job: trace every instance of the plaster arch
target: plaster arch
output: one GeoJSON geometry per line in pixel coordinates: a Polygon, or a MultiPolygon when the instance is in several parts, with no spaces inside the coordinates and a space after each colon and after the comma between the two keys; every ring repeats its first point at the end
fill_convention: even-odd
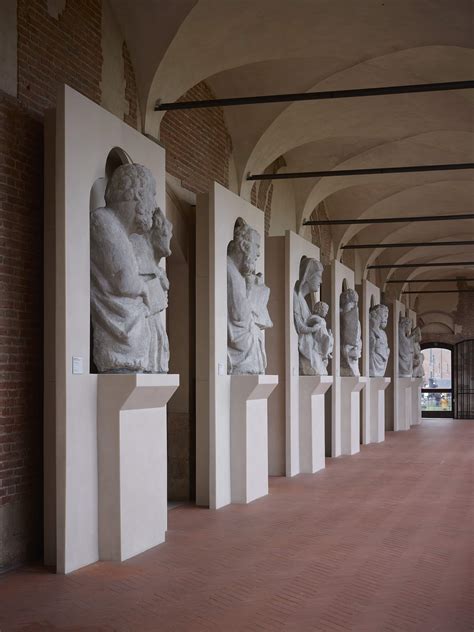
{"type": "MultiPolygon", "coordinates": [[[[460,131],[468,130],[471,118],[471,98],[467,91],[462,91],[457,94],[441,93],[426,95],[398,95],[396,111],[392,106],[392,97],[380,97],[369,99],[346,99],[317,103],[299,102],[291,104],[275,119],[260,138],[247,162],[244,172],[258,173],[277,156],[283,154],[300,145],[333,135],[346,137],[359,133],[361,129],[370,131],[370,136],[390,141],[395,141],[415,134],[449,128],[460,131]],[[450,113],[454,108],[459,114],[454,122],[450,113]]],[[[474,54],[472,50],[454,47],[457,52],[443,68],[436,68],[432,56],[438,54],[440,48],[446,53],[446,47],[433,47],[436,51],[416,48],[396,52],[362,62],[333,75],[311,87],[311,91],[336,89],[342,86],[354,86],[366,84],[369,79],[372,84],[384,85],[406,81],[413,75],[413,82],[438,81],[446,74],[446,81],[461,72],[469,73],[474,54]],[[428,54],[425,67],[423,67],[423,53],[428,54]]],[[[244,181],[242,185],[242,194],[247,195],[248,183],[244,181]]]]}
{"type": "MultiPolygon", "coordinates": [[[[330,168],[336,167],[342,169],[406,164],[407,160],[413,164],[431,164],[437,162],[468,162],[472,160],[472,149],[474,145],[474,134],[467,130],[443,129],[426,133],[411,135],[395,141],[375,143],[375,139],[371,138],[372,146],[341,161],[329,165],[330,168]]],[[[422,172],[414,174],[397,174],[364,176],[362,181],[359,176],[357,186],[364,187],[381,185],[388,187],[393,186],[400,190],[407,186],[415,186],[421,183],[432,183],[441,180],[466,178],[466,172],[422,172]]],[[[321,178],[307,191],[304,201],[300,201],[302,211],[298,219],[299,226],[304,217],[308,217],[314,208],[322,201],[353,185],[354,177],[321,178]]],[[[296,170],[301,169],[303,165],[296,165],[296,170]]],[[[350,144],[348,149],[354,151],[350,144]]]]}
{"type": "MultiPolygon", "coordinates": [[[[271,0],[260,0],[257,6],[253,0],[199,0],[189,9],[190,2],[178,3],[180,25],[164,53],[157,55],[147,40],[141,44],[150,51],[151,60],[141,60],[147,71],[144,89],[146,93],[146,131],[159,121],[153,110],[155,99],[174,101],[192,86],[209,76],[235,67],[270,59],[313,58],[320,61],[314,64],[313,84],[320,80],[365,59],[377,58],[393,51],[423,46],[452,45],[462,47],[470,45],[470,34],[464,18],[469,0],[461,0],[455,12],[449,0],[438,0],[436,13],[428,0],[420,0],[416,3],[405,0],[389,0],[372,6],[370,11],[362,4],[336,0],[295,0],[290,3],[275,3],[271,0]],[[399,33],[397,39],[392,38],[394,29],[399,33]],[[235,37],[236,33],[245,33],[246,37],[235,37]]],[[[139,47],[139,30],[128,27],[129,46],[135,58],[139,47]]],[[[154,39],[161,43],[161,25],[158,21],[155,25],[154,39]]],[[[129,15],[133,10],[133,0],[118,0],[120,6],[127,5],[129,15]]],[[[122,11],[121,20],[122,25],[127,16],[127,11],[122,11]]],[[[143,23],[149,16],[142,16],[143,23]]]]}

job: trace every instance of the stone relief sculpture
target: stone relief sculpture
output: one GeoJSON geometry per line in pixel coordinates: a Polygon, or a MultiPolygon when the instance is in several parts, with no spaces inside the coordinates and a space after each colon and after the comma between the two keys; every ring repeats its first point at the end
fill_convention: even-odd
{"type": "Polygon", "coordinates": [[[311,293],[319,291],[322,279],[323,265],[314,258],[302,257],[299,272],[299,279],[295,284],[293,300],[293,311],[295,328],[298,334],[299,366],[299,375],[328,375],[327,366],[333,350],[333,336],[331,330],[328,330],[325,318],[328,312],[328,305],[321,301],[317,302],[311,312],[307,298],[311,293]]]}
{"type": "Polygon", "coordinates": [[[418,326],[413,329],[411,336],[413,343],[413,377],[418,378],[424,378],[424,369],[423,365],[424,359],[424,355],[421,351],[421,330],[418,326]]]}
{"type": "Polygon", "coordinates": [[[361,356],[362,345],[361,340],[361,328],[358,311],[358,295],[356,291],[352,289],[347,289],[342,292],[340,298],[340,321],[341,343],[341,358],[340,375],[346,377],[359,376],[360,372],[358,360],[361,356]]]}
{"type": "Polygon", "coordinates": [[[227,259],[228,349],[227,354],[228,374],[236,375],[255,374],[264,374],[267,362],[266,357],[263,330],[273,326],[267,308],[270,290],[264,283],[261,273],[255,273],[255,265],[260,253],[260,234],[239,217],[235,224],[233,238],[228,246],[227,259]]]}
{"type": "Polygon", "coordinates": [[[146,167],[134,163],[117,167],[106,188],[105,197],[106,205],[91,212],[90,219],[91,261],[91,315],[93,330],[93,359],[99,373],[164,373],[168,371],[169,351],[168,340],[161,313],[167,306],[168,281],[165,272],[159,265],[160,259],[169,255],[172,226],[161,210],[156,207],[156,186],[154,177],[146,167]]]}
{"type": "Polygon", "coordinates": [[[412,377],[413,371],[413,361],[414,349],[413,340],[411,336],[412,328],[412,322],[410,318],[406,317],[400,317],[398,330],[399,352],[399,372],[398,370],[399,377],[412,377]]]}
{"type": "Polygon", "coordinates": [[[370,377],[384,377],[390,353],[387,336],[385,330],[388,320],[389,310],[387,306],[382,304],[378,304],[370,308],[369,313],[369,373],[370,377]]]}

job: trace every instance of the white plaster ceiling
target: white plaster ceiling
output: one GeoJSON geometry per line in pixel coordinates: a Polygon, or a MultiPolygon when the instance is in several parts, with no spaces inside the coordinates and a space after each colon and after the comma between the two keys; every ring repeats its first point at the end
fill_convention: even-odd
{"type": "MultiPolygon", "coordinates": [[[[471,0],[289,0],[112,0],[111,5],[124,31],[135,66],[145,131],[157,137],[162,114],[153,112],[156,100],[174,101],[199,82],[205,79],[218,97],[224,97],[464,80],[474,78],[473,12],[471,0]]],[[[305,102],[226,108],[224,113],[233,144],[234,159],[243,197],[249,197],[252,184],[245,180],[247,173],[259,173],[281,155],[287,164],[281,171],[295,171],[474,161],[473,126],[473,90],[311,102],[305,102]]],[[[323,200],[330,218],[465,213],[473,210],[473,187],[471,171],[294,180],[297,228],[323,200]]],[[[474,259],[472,251],[458,248],[446,253],[435,248],[404,250],[382,249],[386,241],[442,240],[460,234],[474,236],[470,223],[441,222],[337,227],[332,230],[336,252],[342,243],[375,241],[383,246],[373,251],[357,251],[357,262],[405,262],[474,259]]],[[[398,269],[375,275],[379,281],[400,273],[398,269]]],[[[436,276],[455,271],[439,267],[436,276]]],[[[287,224],[294,225],[294,215],[287,224]]]]}

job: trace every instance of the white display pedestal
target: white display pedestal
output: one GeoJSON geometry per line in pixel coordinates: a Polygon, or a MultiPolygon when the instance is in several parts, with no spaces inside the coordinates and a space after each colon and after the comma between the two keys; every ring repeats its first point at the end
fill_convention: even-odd
{"type": "Polygon", "coordinates": [[[300,469],[301,473],[314,473],[325,468],[325,400],[324,395],[333,384],[333,376],[299,376],[299,421],[300,469]]]}
{"type": "Polygon", "coordinates": [[[268,494],[268,427],[267,400],[278,383],[278,375],[237,375],[230,378],[230,436],[231,452],[230,456],[231,474],[231,502],[245,504],[268,494]]]}
{"type": "Polygon", "coordinates": [[[369,390],[370,404],[370,443],[379,443],[384,441],[385,437],[385,390],[392,380],[387,377],[370,377],[367,386],[369,390]]]}
{"type": "Polygon", "coordinates": [[[398,418],[396,422],[395,430],[409,430],[410,428],[412,417],[412,378],[398,377],[398,418]]]}
{"type": "Polygon", "coordinates": [[[341,453],[344,455],[351,455],[360,452],[360,391],[365,387],[368,377],[357,376],[357,377],[340,377],[341,387],[341,453]]]}
{"type": "Polygon", "coordinates": [[[101,560],[123,561],[163,542],[167,526],[167,450],[166,405],[179,385],[179,375],[159,374],[103,374],[98,376],[97,409],[99,491],[99,556],[101,560]]]}
{"type": "Polygon", "coordinates": [[[422,420],[421,413],[421,390],[423,382],[423,378],[412,378],[412,414],[411,425],[416,425],[420,424],[422,420]]]}

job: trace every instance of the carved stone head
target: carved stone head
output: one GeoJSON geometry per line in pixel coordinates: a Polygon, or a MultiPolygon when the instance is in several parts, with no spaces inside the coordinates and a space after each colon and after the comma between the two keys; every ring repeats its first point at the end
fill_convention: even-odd
{"type": "Polygon", "coordinates": [[[168,257],[171,253],[170,244],[172,236],[172,231],[173,227],[171,222],[166,217],[160,208],[157,207],[153,215],[152,228],[150,232],[150,238],[154,253],[155,258],[158,260],[164,257],[168,257]]]}
{"type": "Polygon", "coordinates": [[[340,298],[340,308],[342,312],[347,312],[357,307],[359,298],[358,294],[355,290],[351,289],[346,289],[341,293],[340,298]]]}
{"type": "Polygon", "coordinates": [[[409,336],[411,332],[412,328],[412,322],[410,318],[406,317],[400,317],[399,324],[399,331],[400,333],[404,333],[405,336],[409,336]]]}
{"type": "Polygon", "coordinates": [[[387,326],[389,313],[389,309],[386,305],[382,304],[378,304],[370,308],[369,312],[369,316],[372,322],[378,326],[383,329],[387,326]]]}
{"type": "Polygon", "coordinates": [[[313,310],[313,314],[314,314],[323,318],[326,318],[327,314],[328,314],[329,308],[328,304],[322,301],[318,301],[314,306],[313,310]]]}
{"type": "Polygon", "coordinates": [[[105,193],[106,206],[119,212],[123,221],[131,226],[129,231],[141,234],[147,232],[152,228],[154,212],[156,208],[156,185],[155,180],[150,170],[140,164],[126,164],[118,167],[114,172],[107,185],[105,193]]]}
{"type": "Polygon", "coordinates": [[[242,218],[238,218],[235,224],[233,238],[228,246],[228,256],[233,259],[242,274],[254,273],[256,262],[260,255],[260,234],[248,224],[242,218]]]}
{"type": "Polygon", "coordinates": [[[309,293],[318,291],[322,282],[323,265],[317,259],[304,256],[300,260],[299,275],[299,287],[302,291],[306,290],[309,293]]]}

